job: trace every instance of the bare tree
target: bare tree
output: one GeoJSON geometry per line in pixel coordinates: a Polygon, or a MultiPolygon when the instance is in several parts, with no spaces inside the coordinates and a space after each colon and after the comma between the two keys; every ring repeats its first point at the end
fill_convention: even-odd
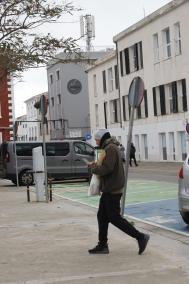
{"type": "Polygon", "coordinates": [[[65,14],[69,14],[71,15],[75,12],[80,10],[79,8],[75,8],[72,4],[62,0],[0,0],[0,70],[3,70],[9,73],[18,74],[29,68],[47,64],[48,61],[56,56],[57,52],[61,50],[66,53],[78,52],[77,40],[72,38],[73,37],[59,39],[54,37],[49,33],[41,35],[38,28],[43,25],[49,23],[55,23],[65,14]]]}

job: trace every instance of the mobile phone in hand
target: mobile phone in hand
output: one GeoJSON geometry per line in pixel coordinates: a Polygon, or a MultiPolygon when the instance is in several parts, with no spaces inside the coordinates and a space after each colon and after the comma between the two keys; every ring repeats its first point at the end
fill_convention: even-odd
{"type": "Polygon", "coordinates": [[[88,165],[91,163],[92,162],[90,162],[85,158],[81,159],[88,165]]]}

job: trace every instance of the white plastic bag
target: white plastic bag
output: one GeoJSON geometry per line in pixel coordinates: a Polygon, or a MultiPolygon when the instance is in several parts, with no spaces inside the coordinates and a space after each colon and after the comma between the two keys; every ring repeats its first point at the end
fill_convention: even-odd
{"type": "Polygon", "coordinates": [[[100,193],[100,181],[99,177],[95,174],[93,174],[91,179],[88,191],[88,196],[92,196],[99,195],[100,193]]]}

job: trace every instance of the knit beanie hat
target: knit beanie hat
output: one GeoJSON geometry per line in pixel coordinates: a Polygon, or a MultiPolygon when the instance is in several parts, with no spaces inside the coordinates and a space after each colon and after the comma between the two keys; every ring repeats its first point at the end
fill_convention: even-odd
{"type": "Polygon", "coordinates": [[[100,129],[95,133],[94,138],[97,140],[101,140],[101,139],[104,135],[105,134],[107,133],[107,135],[108,133],[110,138],[110,134],[108,130],[106,129],[100,129]]]}

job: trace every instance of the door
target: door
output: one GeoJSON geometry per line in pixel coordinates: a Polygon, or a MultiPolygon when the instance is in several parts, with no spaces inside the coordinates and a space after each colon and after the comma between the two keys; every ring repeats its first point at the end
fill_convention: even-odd
{"type": "Polygon", "coordinates": [[[70,143],[68,142],[48,142],[50,143],[46,143],[47,167],[48,176],[50,176],[61,179],[62,178],[68,178],[73,176],[72,159],[72,155],[70,149],[70,143]]]}
{"type": "Polygon", "coordinates": [[[187,156],[186,145],[186,133],[184,131],[180,131],[179,133],[180,137],[180,146],[182,158],[183,162],[185,160],[187,156]]]}
{"type": "Polygon", "coordinates": [[[143,154],[143,158],[144,160],[148,160],[148,147],[147,134],[142,134],[141,139],[142,137],[142,144],[143,154]]]}
{"type": "Polygon", "coordinates": [[[169,148],[170,154],[169,152],[170,156],[170,160],[175,160],[176,159],[175,154],[175,145],[174,132],[169,132],[169,148]]]}
{"type": "Polygon", "coordinates": [[[73,167],[74,175],[77,177],[88,177],[89,173],[88,170],[88,166],[86,162],[86,160],[90,162],[94,160],[94,148],[90,145],[84,142],[80,141],[76,141],[74,142],[73,143],[73,167]]]}
{"type": "Polygon", "coordinates": [[[167,160],[167,155],[166,140],[166,135],[165,133],[161,133],[159,134],[160,144],[160,153],[162,160],[167,160]]]}

